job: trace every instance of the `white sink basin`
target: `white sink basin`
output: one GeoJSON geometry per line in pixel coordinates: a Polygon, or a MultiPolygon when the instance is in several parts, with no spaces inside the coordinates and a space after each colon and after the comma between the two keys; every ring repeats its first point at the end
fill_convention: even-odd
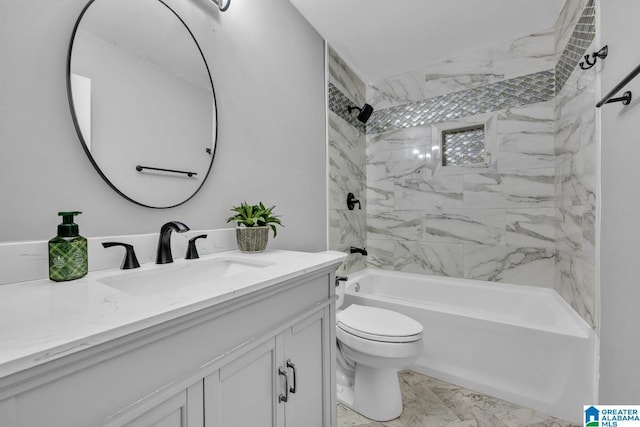
{"type": "Polygon", "coordinates": [[[224,289],[226,285],[222,279],[258,270],[273,264],[265,263],[229,258],[219,258],[210,260],[192,260],[188,262],[160,265],[151,270],[143,271],[128,272],[98,279],[98,282],[130,295],[141,296],[147,296],[176,290],[197,284],[208,283],[212,286],[224,289]]]}

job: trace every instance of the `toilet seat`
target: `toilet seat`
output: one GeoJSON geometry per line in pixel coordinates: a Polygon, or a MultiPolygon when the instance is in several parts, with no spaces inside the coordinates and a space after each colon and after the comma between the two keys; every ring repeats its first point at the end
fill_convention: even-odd
{"type": "Polygon", "coordinates": [[[361,338],[376,341],[392,343],[404,343],[417,341],[421,339],[423,330],[422,324],[409,317],[395,311],[374,307],[353,304],[348,307],[337,314],[337,327],[348,333],[361,338]]]}

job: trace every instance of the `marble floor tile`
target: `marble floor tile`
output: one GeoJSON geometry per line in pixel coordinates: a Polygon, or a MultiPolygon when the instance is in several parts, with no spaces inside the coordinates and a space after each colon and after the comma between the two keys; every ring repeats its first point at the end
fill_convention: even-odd
{"type": "Polygon", "coordinates": [[[396,419],[384,422],[373,421],[339,404],[337,412],[338,427],[516,427],[525,426],[548,427],[574,427],[571,423],[528,408],[426,376],[405,369],[399,375],[404,407],[403,413],[396,419]]]}

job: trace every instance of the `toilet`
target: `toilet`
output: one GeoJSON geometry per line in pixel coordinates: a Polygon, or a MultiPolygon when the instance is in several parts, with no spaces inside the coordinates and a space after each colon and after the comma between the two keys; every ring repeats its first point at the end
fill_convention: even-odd
{"type": "Polygon", "coordinates": [[[338,296],[336,320],[337,352],[337,394],[338,402],[368,418],[377,421],[387,421],[398,417],[403,410],[402,398],[397,374],[398,370],[410,366],[423,350],[422,334],[423,330],[422,324],[407,316],[391,310],[368,306],[353,304],[343,309],[345,284],[340,281],[335,291],[338,296]]]}

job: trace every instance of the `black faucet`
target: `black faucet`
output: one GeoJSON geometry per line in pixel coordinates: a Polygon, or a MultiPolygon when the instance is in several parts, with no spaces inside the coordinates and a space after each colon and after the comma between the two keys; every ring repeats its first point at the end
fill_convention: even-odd
{"type": "Polygon", "coordinates": [[[157,252],[156,264],[161,264],[172,263],[173,261],[171,249],[171,232],[174,231],[182,233],[183,232],[189,231],[189,227],[178,221],[171,221],[164,224],[161,228],[157,252]]]}
{"type": "Polygon", "coordinates": [[[368,254],[365,248],[361,248],[353,247],[354,246],[350,247],[350,254],[359,253],[364,256],[367,256],[368,254]]]}

